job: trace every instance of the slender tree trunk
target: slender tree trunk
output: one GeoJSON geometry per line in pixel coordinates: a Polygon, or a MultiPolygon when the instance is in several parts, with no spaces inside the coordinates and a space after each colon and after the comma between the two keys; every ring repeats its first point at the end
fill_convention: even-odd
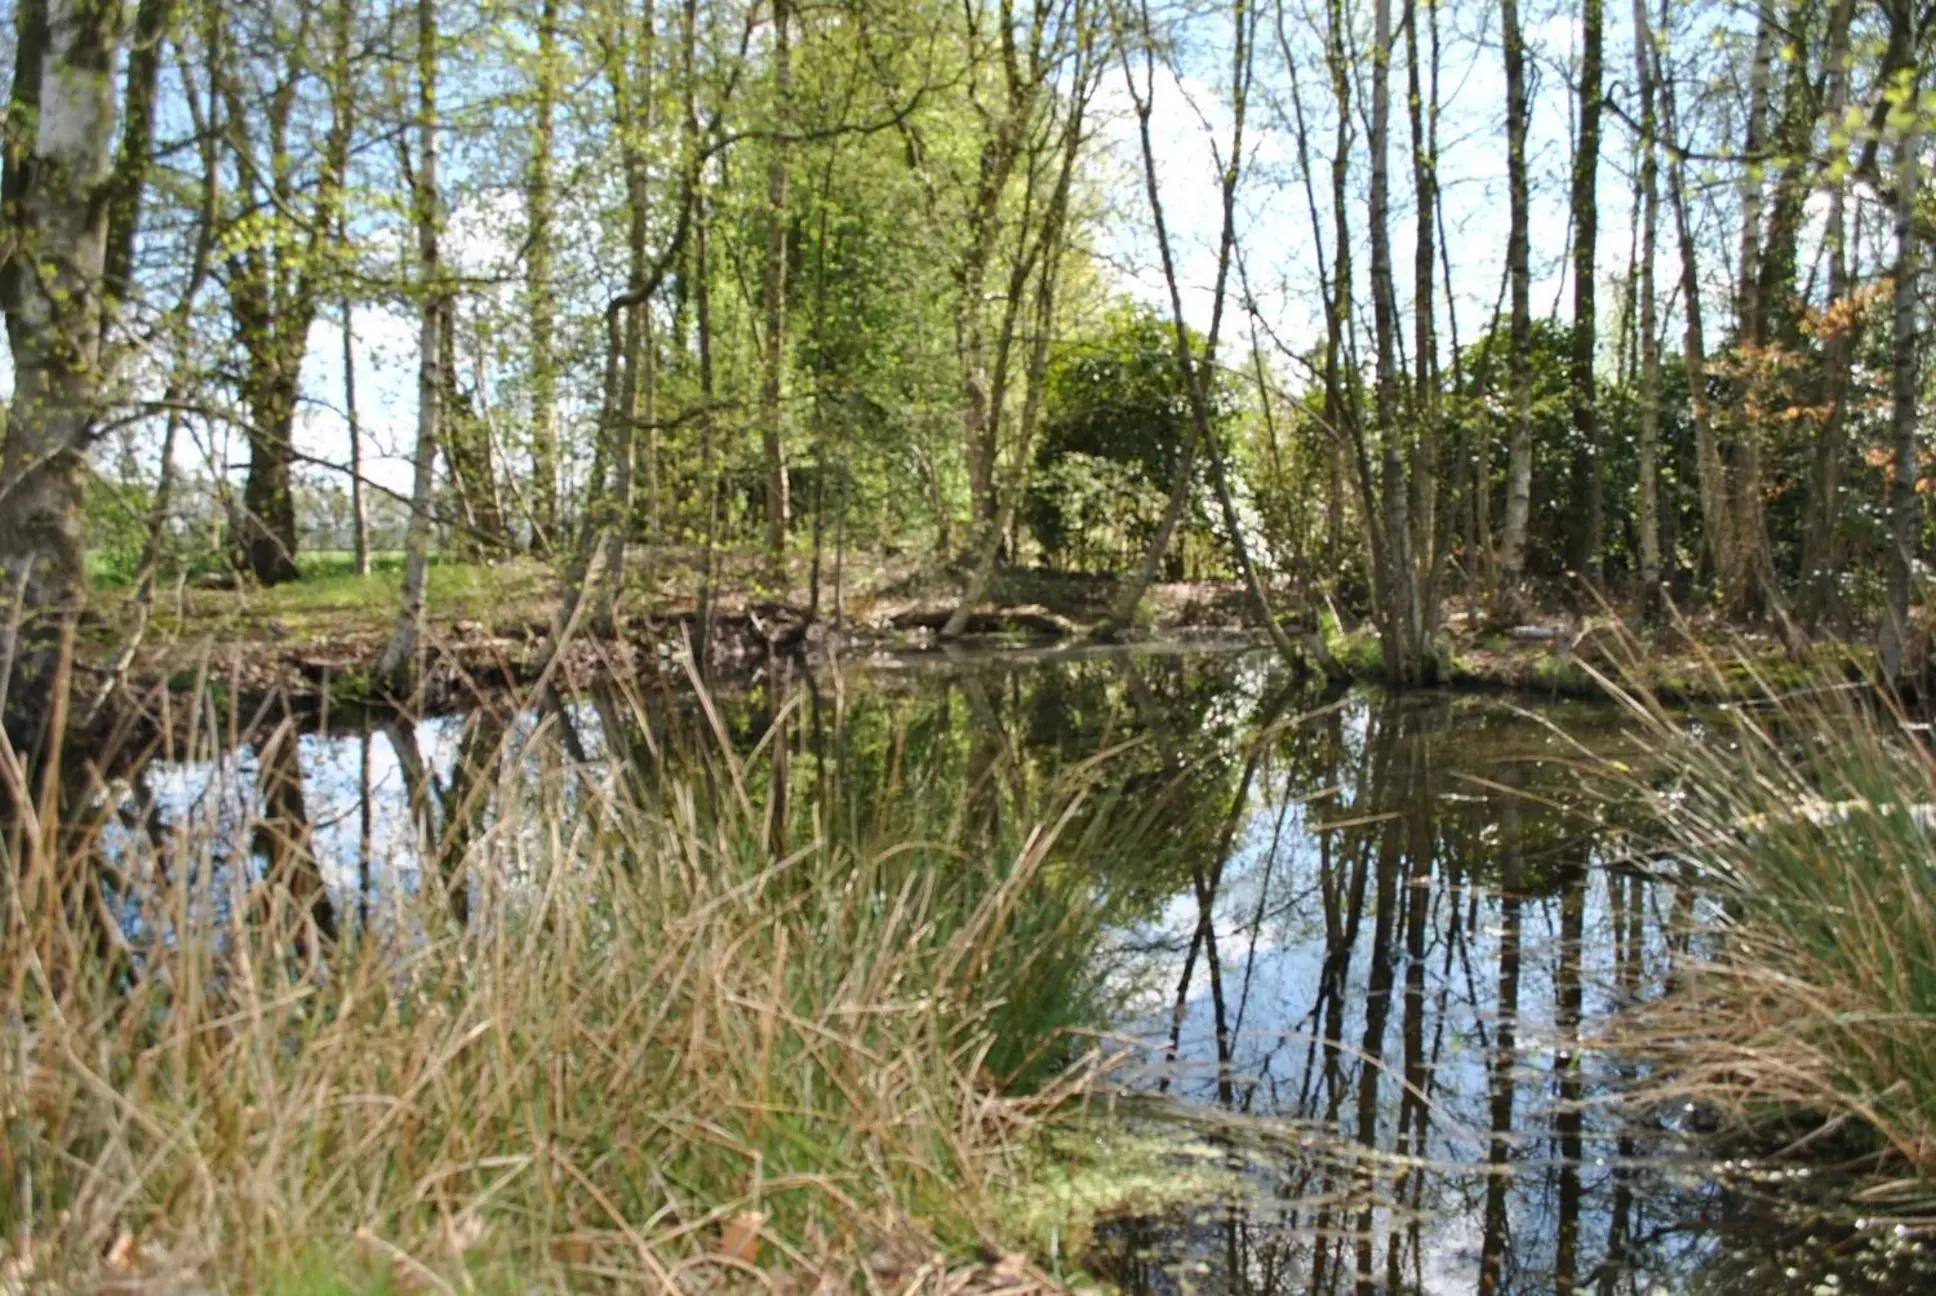
{"type": "Polygon", "coordinates": [[[1185,324],[1177,272],[1160,195],[1150,129],[1150,97],[1136,102],[1146,190],[1171,307],[1176,359],[1185,386],[1193,424],[1193,439],[1208,450],[1214,488],[1232,548],[1255,609],[1275,647],[1286,657],[1297,657],[1297,649],[1275,618],[1261,573],[1252,560],[1236,509],[1225,462],[1212,420],[1210,391],[1214,378],[1214,349],[1223,309],[1223,295],[1235,246],[1236,193],[1242,175],[1245,120],[1253,72],[1256,11],[1243,0],[1233,3],[1232,128],[1230,150],[1222,168],[1222,217],[1216,299],[1205,359],[1196,361],[1185,324]]]}
{"type": "Polygon", "coordinates": [[[1511,286],[1510,367],[1511,413],[1506,514],[1499,558],[1499,611],[1508,618],[1516,614],[1522,602],[1522,581],[1530,513],[1532,474],[1532,389],[1529,245],[1529,204],[1526,147],[1529,108],[1525,72],[1525,54],[1517,0],[1501,0],[1501,20],[1507,87],[1507,105],[1510,225],[1508,243],[1508,263],[1511,286]]]}
{"type": "MultiPolygon", "coordinates": [[[[1002,539],[1010,530],[1026,492],[1033,459],[1033,441],[1040,419],[1050,344],[1056,319],[1057,292],[1066,246],[1067,211],[1084,133],[1085,113],[1095,83],[1090,73],[1091,47],[1085,30],[1072,76],[1068,117],[1063,127],[1061,160],[1055,186],[1045,210],[1033,255],[1039,264],[1032,338],[1024,375],[1025,389],[1019,433],[1009,481],[1001,494],[996,521],[978,526],[974,565],[964,593],[939,633],[943,639],[957,638],[984,597],[999,559],[1002,539]]],[[[1017,270],[1026,270],[1028,259],[1018,250],[1017,270]]],[[[1087,9],[1078,7],[1077,20],[1080,24],[1087,9]]],[[[1011,288],[1019,290],[1023,283],[1020,275],[1011,288]]],[[[1001,401],[994,402],[998,417],[1001,401]]]]}
{"type": "Polygon", "coordinates": [[[191,329],[196,303],[208,276],[214,249],[222,183],[216,141],[208,125],[217,110],[212,87],[206,110],[200,107],[193,85],[185,86],[185,95],[197,137],[202,171],[193,256],[188,280],[172,310],[166,332],[175,352],[164,398],[167,411],[156,486],[136,582],[138,621],[111,676],[118,682],[139,643],[153,607],[172,508],[176,477],[174,458],[184,418],[183,405],[190,389],[192,344],[191,329]]]}
{"type": "MultiPolygon", "coordinates": [[[[1026,69],[1018,56],[1010,6],[1001,6],[1004,100],[983,138],[979,153],[974,196],[968,212],[965,239],[956,267],[955,335],[962,406],[964,449],[970,489],[970,536],[978,541],[982,527],[994,525],[999,511],[997,472],[999,431],[991,407],[985,314],[986,281],[1003,221],[1003,201],[1035,113],[1043,69],[1037,62],[1048,9],[1036,5],[1025,41],[1033,51],[1026,69]]],[[[947,549],[946,513],[939,515],[941,548],[947,549]]]]}
{"type": "Polygon", "coordinates": [[[1604,28],[1603,0],[1582,0],[1583,46],[1578,102],[1579,134],[1574,158],[1571,201],[1572,207],[1574,300],[1571,364],[1572,414],[1574,441],[1570,466],[1574,512],[1570,560],[1574,571],[1595,581],[1599,580],[1603,504],[1595,364],[1597,338],[1596,299],[1598,221],[1597,194],[1600,149],[1604,28]]]}
{"type": "Polygon", "coordinates": [[[1774,54],[1775,28],[1774,0],[1754,0],[1756,34],[1750,70],[1749,97],[1742,147],[1745,159],[1739,184],[1741,222],[1736,281],[1737,333],[1744,342],[1760,337],[1758,313],[1759,298],[1757,276],[1764,205],[1764,152],[1766,148],[1766,117],[1774,54]]]}
{"type": "MultiPolygon", "coordinates": [[[[1677,127],[1676,96],[1672,80],[1658,75],[1660,64],[1656,57],[1656,85],[1660,98],[1668,161],[1669,195],[1677,232],[1684,334],[1684,360],[1690,394],[1689,411],[1694,428],[1703,528],[1717,585],[1724,590],[1735,587],[1739,566],[1724,466],[1712,416],[1708,387],[1707,364],[1698,255],[1691,226],[1685,181],[1685,162],[1681,153],[1677,127]]],[[[1670,0],[1662,0],[1663,16],[1670,0]]]]}
{"type": "Polygon", "coordinates": [[[1393,42],[1391,0],[1374,0],[1374,39],[1368,148],[1370,172],[1369,207],[1370,268],[1376,351],[1374,411],[1382,454],[1383,521],[1389,562],[1388,607],[1382,619],[1384,663],[1387,676],[1402,685],[1421,682],[1422,610],[1419,605],[1404,455],[1406,437],[1400,419],[1398,400],[1401,375],[1396,354],[1398,325],[1389,226],[1390,67],[1393,42]]]}
{"type": "Polygon", "coordinates": [[[394,632],[378,664],[377,675],[394,693],[403,694],[413,683],[417,654],[425,623],[432,506],[445,381],[443,370],[443,314],[448,308],[440,251],[441,220],[438,169],[437,75],[439,58],[437,0],[418,0],[418,153],[414,204],[418,239],[420,288],[422,293],[418,390],[419,403],[411,514],[407,530],[401,604],[394,632]]]}
{"type": "MultiPolygon", "coordinates": [[[[1182,312],[1178,282],[1158,190],[1150,123],[1154,105],[1154,72],[1153,34],[1145,28],[1138,35],[1145,67],[1145,86],[1139,91],[1130,65],[1129,34],[1119,34],[1124,79],[1136,115],[1142,151],[1145,187],[1170,296],[1179,371],[1185,379],[1193,423],[1179,454],[1166,507],[1158,527],[1131,578],[1120,591],[1102,630],[1108,636],[1128,627],[1173,540],[1195,476],[1195,454],[1211,432],[1207,398],[1198,376],[1215,373],[1215,360],[1235,242],[1235,193],[1241,170],[1243,117],[1240,111],[1234,118],[1230,155],[1221,161],[1223,216],[1210,324],[1201,358],[1194,358],[1182,312]]],[[[1235,46],[1238,56],[1247,59],[1254,21],[1246,15],[1240,1],[1235,10],[1238,34],[1235,46]]],[[[1262,587],[1252,581],[1252,598],[1262,600],[1262,587]]],[[[1247,70],[1239,78],[1240,91],[1249,83],[1247,70]]],[[[1243,544],[1232,527],[1233,546],[1243,544]]]]}
{"type": "MultiPolygon", "coordinates": [[[[1916,227],[1920,136],[1913,116],[1896,146],[1895,225],[1896,248],[1892,310],[1891,463],[1888,485],[1890,537],[1887,616],[1882,630],[1880,655],[1884,676],[1900,681],[1910,663],[1912,637],[1910,610],[1924,520],[1921,493],[1917,490],[1920,473],[1920,442],[1917,411],[1919,368],[1917,316],[1921,258],[1916,227]]],[[[1910,0],[1895,0],[1891,7],[1892,22],[1906,25],[1914,19],[1910,0]]],[[[1916,81],[1912,73],[1908,102],[1915,103],[1916,81]]]]}
{"type": "Polygon", "coordinates": [[[1640,378],[1638,424],[1640,561],[1639,596],[1641,619],[1650,620],[1658,609],[1661,574],[1658,469],[1661,361],[1655,270],[1658,245],[1659,206],[1658,185],[1658,126],[1652,33],[1645,0],[1633,0],[1637,81],[1641,102],[1641,132],[1638,175],[1640,232],[1640,250],[1637,257],[1640,378]]]}
{"type": "Polygon", "coordinates": [[[713,611],[717,538],[720,519],[720,485],[718,479],[714,408],[716,393],[710,282],[710,200],[702,194],[699,198],[700,211],[695,230],[694,262],[697,342],[700,386],[701,485],[705,512],[701,578],[695,618],[699,642],[694,647],[702,674],[709,664],[713,611]]]}
{"type": "MultiPolygon", "coordinates": [[[[1848,182],[1842,175],[1830,178],[1824,242],[1828,265],[1828,331],[1823,343],[1827,416],[1816,440],[1806,498],[1802,548],[1803,618],[1811,625],[1834,608],[1837,579],[1836,532],[1840,509],[1840,472],[1846,439],[1847,409],[1853,351],[1853,320],[1847,316],[1850,287],[1850,265],[1847,226],[1848,182]]],[[[1830,82],[1825,114],[1828,121],[1840,121],[1846,110],[1849,93],[1849,38],[1855,0],[1838,0],[1831,23],[1828,53],[1830,82]]]]}
{"type": "Polygon", "coordinates": [[[620,633],[629,541],[635,530],[639,433],[638,405],[646,371],[653,361],[646,351],[648,321],[659,279],[649,253],[649,159],[645,143],[654,125],[653,61],[656,53],[656,5],[645,3],[636,37],[629,31],[630,13],[621,13],[622,30],[613,39],[607,72],[617,106],[627,221],[627,288],[619,299],[608,305],[606,323],[607,365],[599,431],[612,477],[609,489],[602,492],[593,511],[604,553],[592,620],[596,633],[612,638],[620,633]]]}
{"type": "MultiPolygon", "coordinates": [[[[1328,261],[1310,156],[1309,139],[1297,70],[1298,58],[1291,47],[1286,29],[1283,0],[1278,0],[1275,10],[1276,32],[1282,59],[1290,79],[1298,159],[1317,256],[1320,285],[1327,314],[1322,377],[1323,384],[1324,454],[1326,480],[1323,555],[1326,570],[1336,574],[1343,559],[1344,459],[1346,439],[1339,367],[1342,316],[1338,285],[1349,272],[1349,251],[1342,224],[1343,185],[1341,168],[1349,164],[1349,115],[1340,114],[1337,151],[1333,159],[1334,196],[1340,219],[1333,257],[1328,261]]],[[[1327,37],[1327,66],[1334,75],[1333,90],[1340,95],[1348,94],[1348,82],[1340,83],[1335,76],[1338,64],[1327,37]]]]}
{"type": "Polygon", "coordinates": [[[1756,0],[1757,22],[1743,150],[1748,160],[1739,183],[1742,218],[1736,280],[1736,351],[1749,397],[1737,407],[1748,411],[1748,417],[1727,419],[1724,424],[1732,434],[1719,445],[1734,562],[1722,592],[1726,608],[1741,615],[1752,611],[1757,577],[1768,556],[1761,501],[1760,435],[1755,412],[1767,408],[1772,396],[1765,388],[1761,350],[1765,340],[1763,306],[1757,267],[1760,261],[1766,196],[1764,154],[1767,150],[1767,117],[1776,35],[1774,0],[1756,0]]]}
{"type": "MultiPolygon", "coordinates": [[[[782,396],[786,354],[786,289],[788,270],[789,149],[783,138],[772,141],[767,180],[767,245],[763,279],[763,370],[760,397],[762,446],[765,468],[765,532],[769,575],[776,580],[784,579],[785,547],[789,516],[789,484],[782,437],[782,396]]],[[[772,0],[774,32],[772,94],[781,132],[787,129],[787,103],[790,93],[789,0],[772,0]]]]}
{"type": "Polygon", "coordinates": [[[554,351],[555,316],[552,285],[553,221],[552,174],[559,67],[557,48],[558,0],[542,0],[538,31],[535,125],[526,191],[528,234],[525,311],[529,321],[531,404],[530,442],[532,479],[531,549],[542,554],[553,544],[557,527],[557,375],[554,351]]]}
{"type": "Polygon", "coordinates": [[[355,353],[352,322],[352,305],[346,296],[343,302],[342,357],[344,372],[344,401],[349,442],[354,562],[356,575],[365,577],[370,571],[361,435],[355,377],[355,353]]]}
{"type": "Polygon", "coordinates": [[[1436,629],[1437,576],[1443,548],[1439,536],[1439,456],[1438,345],[1436,333],[1434,289],[1435,268],[1434,221],[1437,203],[1437,46],[1434,32],[1430,86],[1422,83],[1417,0],[1406,0],[1403,22],[1407,38],[1408,112],[1411,134],[1415,215],[1413,315],[1414,341],[1412,492],[1413,500],[1416,601],[1422,616],[1414,634],[1422,647],[1436,629]]]}

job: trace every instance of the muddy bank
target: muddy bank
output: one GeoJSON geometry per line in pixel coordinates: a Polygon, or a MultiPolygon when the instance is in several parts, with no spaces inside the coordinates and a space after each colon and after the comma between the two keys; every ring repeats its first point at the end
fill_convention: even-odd
{"type": "MultiPolygon", "coordinates": [[[[158,724],[158,696],[214,691],[247,713],[269,704],[283,713],[314,716],[339,708],[433,714],[462,709],[477,699],[549,684],[570,693],[603,681],[684,676],[687,651],[703,634],[690,599],[629,620],[618,638],[580,633],[554,654],[548,606],[507,593],[500,602],[476,601],[430,624],[421,681],[410,697],[394,698],[371,677],[389,632],[386,618],[335,614],[305,620],[270,616],[182,626],[173,641],[154,644],[139,656],[116,703],[95,720],[93,739],[158,724]]],[[[714,679],[748,678],[779,663],[810,671],[839,664],[898,664],[968,653],[1066,651],[1097,640],[1114,592],[1114,581],[1018,572],[1004,579],[1001,600],[971,615],[961,636],[944,640],[941,633],[955,605],[945,582],[893,581],[847,602],[841,622],[802,599],[726,600],[709,620],[707,661],[714,679]]],[[[1524,694],[1533,698],[1604,698],[1604,678],[1642,685],[1666,702],[1689,703],[1736,700],[1818,681],[1825,666],[1858,678],[1866,658],[1859,646],[1823,643],[1804,662],[1791,659],[1772,637],[1702,623],[1637,639],[1609,622],[1550,616],[1505,628],[1453,618],[1441,646],[1440,689],[1524,694]]],[[[1153,587],[1140,622],[1110,641],[1237,648],[1265,643],[1240,584],[1193,581],[1153,587]]],[[[1315,625],[1287,622],[1295,641],[1308,647],[1296,667],[1312,675],[1330,672],[1336,685],[1384,681],[1377,636],[1366,627],[1329,635],[1318,652],[1315,625]]],[[[107,679],[81,671],[89,696],[100,696],[107,679]]]]}

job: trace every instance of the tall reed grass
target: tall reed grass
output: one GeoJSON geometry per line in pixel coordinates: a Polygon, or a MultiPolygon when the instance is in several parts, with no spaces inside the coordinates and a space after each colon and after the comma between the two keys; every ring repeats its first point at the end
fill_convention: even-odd
{"type": "Polygon", "coordinates": [[[1825,672],[1800,687],[1764,687],[1757,703],[1687,714],[1673,713],[1642,692],[1605,680],[1638,720],[1655,758],[1620,781],[1648,807],[1649,848],[1680,880],[1708,891],[1713,908],[1681,935],[1685,945],[1665,994],[1628,1018],[1622,1045],[1657,1068],[1658,1093],[1706,1105],[1761,1131],[1813,1138],[1831,1129],[1855,1132],[1911,1177],[1936,1176],[1936,765],[1927,728],[1886,691],[1825,672]]]}
{"type": "MultiPolygon", "coordinates": [[[[899,796],[852,823],[774,795],[775,781],[809,777],[766,745],[736,754],[714,718],[679,769],[651,754],[574,762],[556,710],[534,724],[512,724],[463,809],[469,829],[425,854],[431,866],[364,923],[319,924],[314,867],[297,846],[267,868],[242,866],[245,841],[289,826],[258,819],[223,833],[185,820],[158,841],[106,832],[107,804],[64,828],[26,811],[8,840],[0,975],[6,1056],[0,1059],[0,1280],[9,1292],[119,1278],[244,1290],[331,1290],[372,1280],[409,1290],[599,1287],[686,1292],[720,1286],[938,1286],[948,1268],[929,1259],[989,1241],[994,1199],[1037,1118],[1080,1089],[1091,1056],[1068,1028],[1086,1022],[1098,996],[1093,892],[1065,858],[1101,847],[1097,816],[1080,817],[1086,768],[1002,821],[1041,826],[995,831],[957,805],[899,796]]],[[[19,762],[0,756],[19,793],[19,762]]]]}

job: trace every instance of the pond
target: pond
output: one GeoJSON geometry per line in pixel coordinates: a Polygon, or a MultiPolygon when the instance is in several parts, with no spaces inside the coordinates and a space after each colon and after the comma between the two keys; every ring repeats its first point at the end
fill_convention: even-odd
{"type": "MultiPolygon", "coordinates": [[[[1131,1294],[1901,1291],[1914,1282],[1915,1246],[1848,1213],[1803,1213],[1801,1173],[1723,1164],[1692,1128],[1701,1113],[1617,1101],[1638,1067],[1599,1046],[1616,1013],[1668,985],[1710,903],[1666,866],[1636,867],[1613,849],[1608,807],[1589,790],[1583,751],[1610,752],[1629,742],[1617,712],[1597,705],[1470,697],[1319,696],[1252,651],[1087,650],[915,655],[811,673],[782,665],[717,691],[705,707],[676,679],[570,701],[546,716],[491,713],[311,728],[230,720],[242,743],[209,738],[226,726],[213,713],[172,722],[171,743],[202,752],[198,760],[152,761],[130,781],[121,832],[153,831],[191,817],[238,828],[266,806],[300,833],[320,872],[314,905],[321,926],[382,922],[386,896],[423,886],[472,822],[479,784],[541,776],[499,758],[507,734],[554,724],[565,738],[548,757],[604,772],[618,759],[679,762],[684,719],[716,729],[737,752],[776,751],[771,796],[782,819],[876,815],[888,801],[931,800],[954,814],[1026,827],[1072,771],[1089,771],[1102,813],[1138,823],[1138,846],[1094,862],[1093,887],[1110,916],[1103,948],[1121,1061],[1113,1120],[1174,1147],[1174,1178],[1211,1186],[1099,1222],[1075,1261],[1131,1294]]],[[[271,858],[279,847],[255,827],[252,853],[271,858]]]]}

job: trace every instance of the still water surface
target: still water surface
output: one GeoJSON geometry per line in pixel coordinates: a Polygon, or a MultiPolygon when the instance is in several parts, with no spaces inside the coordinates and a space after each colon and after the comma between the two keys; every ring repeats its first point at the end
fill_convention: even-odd
{"type": "MultiPolygon", "coordinates": [[[[1641,1067],[1595,1047],[1620,1008],[1661,991],[1709,903],[1671,870],[1636,871],[1612,858],[1607,807],[1587,790],[1580,748],[1609,752],[1627,741],[1617,714],[1598,706],[1468,698],[1318,697],[1280,677],[1267,656],[1243,652],[1085,651],[902,659],[813,675],[779,669],[718,693],[719,723],[740,751],[772,743],[818,775],[792,781],[793,815],[850,812],[821,798],[937,797],[993,822],[1037,812],[1053,776],[1110,749],[1104,776],[1120,810],[1157,824],[1144,849],[1097,866],[1115,918],[1105,947],[1122,1036],[1135,1042],[1119,1118],[1176,1143],[1179,1179],[1212,1159],[1222,1171],[1213,1195],[1101,1225],[1081,1263],[1133,1295],[1367,1292],[1830,1292],[1922,1290],[1912,1267],[1876,1260],[1872,1242],[1894,1229],[1792,1214],[1797,1181],[1724,1173],[1715,1150],[1688,1136],[1686,1111],[1621,1107],[1616,1095],[1641,1067]]],[[[433,843],[465,831],[478,780],[541,776],[485,760],[533,716],[480,713],[255,739],[214,760],[153,763],[129,799],[153,808],[143,831],[193,817],[238,825],[265,808],[303,823],[323,875],[319,919],[333,926],[380,919],[386,896],[422,885],[433,843]]],[[[556,715],[570,760],[594,767],[678,742],[641,731],[694,703],[670,691],[645,708],[608,696],[578,700],[556,715]]]]}

